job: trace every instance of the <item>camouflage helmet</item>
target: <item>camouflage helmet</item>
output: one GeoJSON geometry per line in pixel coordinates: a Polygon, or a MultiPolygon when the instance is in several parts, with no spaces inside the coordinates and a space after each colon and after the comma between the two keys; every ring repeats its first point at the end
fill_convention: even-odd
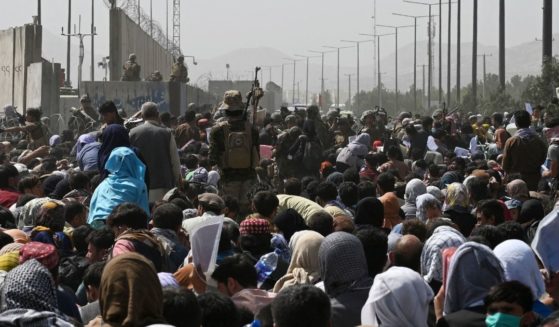
{"type": "Polygon", "coordinates": [[[368,110],[364,111],[361,115],[360,120],[362,123],[366,120],[366,118],[370,116],[374,116],[375,114],[376,113],[372,110],[368,110]]]}
{"type": "Polygon", "coordinates": [[[277,112],[275,112],[271,114],[271,119],[272,123],[277,124],[281,124],[282,120],[282,118],[281,113],[277,112]]]}
{"type": "Polygon", "coordinates": [[[291,114],[285,117],[285,123],[288,124],[297,124],[297,117],[295,115],[291,114]]]}
{"type": "Polygon", "coordinates": [[[243,102],[241,93],[237,90],[230,90],[225,92],[224,96],[223,101],[219,109],[227,111],[237,111],[244,110],[243,102]]]}
{"type": "Polygon", "coordinates": [[[136,60],[136,55],[135,53],[131,53],[129,56],[129,60],[134,61],[132,60],[136,60]]]}
{"type": "Polygon", "coordinates": [[[183,62],[184,60],[184,55],[179,55],[177,59],[178,62],[183,62]]]}

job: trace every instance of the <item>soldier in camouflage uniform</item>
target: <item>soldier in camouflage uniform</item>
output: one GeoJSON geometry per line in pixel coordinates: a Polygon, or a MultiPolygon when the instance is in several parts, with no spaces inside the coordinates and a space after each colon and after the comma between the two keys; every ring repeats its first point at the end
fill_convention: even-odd
{"type": "Polygon", "coordinates": [[[185,56],[181,55],[177,58],[177,62],[173,64],[170,79],[171,82],[175,82],[188,83],[189,81],[188,75],[188,71],[185,65],[184,64],[184,57],[185,56]]]}
{"type": "Polygon", "coordinates": [[[121,79],[121,81],[140,81],[141,79],[140,77],[141,67],[140,65],[136,63],[136,55],[134,54],[130,54],[129,56],[129,60],[124,64],[123,69],[123,73],[121,79]]]}
{"type": "Polygon", "coordinates": [[[222,104],[219,109],[223,111],[225,115],[223,121],[215,125],[211,130],[209,148],[209,160],[212,165],[218,165],[221,177],[220,182],[220,194],[225,195],[229,195],[235,198],[239,201],[241,214],[248,214],[250,209],[250,203],[247,195],[252,185],[257,182],[255,169],[259,163],[259,137],[258,130],[252,126],[244,117],[244,108],[241,93],[235,90],[225,92],[224,98],[222,104]]]}

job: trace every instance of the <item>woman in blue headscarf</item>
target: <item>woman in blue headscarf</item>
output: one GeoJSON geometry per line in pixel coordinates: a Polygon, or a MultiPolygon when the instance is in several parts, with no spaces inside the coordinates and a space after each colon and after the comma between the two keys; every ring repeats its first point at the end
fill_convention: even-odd
{"type": "Polygon", "coordinates": [[[105,168],[109,174],[105,180],[97,187],[92,197],[88,219],[88,223],[95,227],[100,227],[100,225],[117,205],[127,202],[133,203],[139,206],[149,215],[148,196],[147,188],[144,179],[146,167],[131,148],[125,147],[118,147],[113,150],[107,160],[105,168]]]}

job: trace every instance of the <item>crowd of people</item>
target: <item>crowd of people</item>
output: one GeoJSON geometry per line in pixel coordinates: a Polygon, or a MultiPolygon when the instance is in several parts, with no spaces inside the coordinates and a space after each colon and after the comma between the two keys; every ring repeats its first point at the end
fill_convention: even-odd
{"type": "Polygon", "coordinates": [[[390,118],[384,110],[366,110],[358,119],[334,109],[323,112],[315,105],[299,111],[283,108],[260,119],[249,117],[239,91],[228,91],[213,112],[198,112],[193,104],[179,117],[160,111],[155,103],[144,103],[133,121],[125,119],[112,101],[97,108],[102,125],[98,131],[82,134],[73,129],[51,136],[42,124],[40,110],[28,110],[20,125],[0,130],[16,136],[0,144],[0,326],[116,326],[277,327],[424,326],[559,327],[559,215],[557,191],[559,168],[559,120],[555,106],[486,115],[436,110],[429,117],[405,112],[390,118]]]}

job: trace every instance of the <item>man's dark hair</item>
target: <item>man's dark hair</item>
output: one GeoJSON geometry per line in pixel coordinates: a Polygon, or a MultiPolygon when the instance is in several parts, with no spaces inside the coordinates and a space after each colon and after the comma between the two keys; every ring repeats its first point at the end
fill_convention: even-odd
{"type": "Polygon", "coordinates": [[[155,209],[152,216],[154,227],[165,229],[177,230],[182,224],[183,216],[181,209],[177,206],[170,203],[166,203],[161,205],[155,209]]]}
{"type": "Polygon", "coordinates": [[[331,201],[336,200],[338,194],[335,183],[325,181],[319,184],[316,191],[317,195],[322,201],[327,202],[331,201]]]}
{"type": "Polygon", "coordinates": [[[224,195],[223,198],[222,198],[225,204],[225,208],[229,209],[229,211],[237,213],[239,212],[240,208],[238,200],[236,198],[229,195],[224,195]]]}
{"type": "Polygon", "coordinates": [[[373,182],[367,181],[362,181],[357,185],[358,189],[358,199],[360,200],[366,197],[376,197],[376,186],[373,182]]]}
{"type": "Polygon", "coordinates": [[[377,183],[377,185],[385,192],[390,192],[394,191],[395,187],[395,184],[396,180],[394,175],[390,173],[383,173],[378,176],[377,183]]]}
{"type": "Polygon", "coordinates": [[[184,160],[184,162],[185,166],[189,169],[196,169],[198,166],[199,161],[197,156],[193,154],[188,154],[184,160]]]}
{"type": "Polygon", "coordinates": [[[302,191],[302,185],[300,180],[296,178],[288,178],[284,184],[285,194],[292,195],[300,196],[302,191]]]}
{"type": "MultiPolygon", "coordinates": [[[[421,119],[421,124],[424,129],[430,128],[431,126],[434,122],[433,118],[428,116],[426,116],[421,119]]],[[[430,130],[426,131],[429,132],[430,132],[430,130]]]]}
{"type": "Polygon", "coordinates": [[[98,108],[99,113],[108,113],[113,112],[117,113],[118,111],[116,106],[114,102],[112,101],[107,101],[105,102],[99,106],[99,110],[98,108]]]}
{"type": "MultiPolygon", "coordinates": [[[[3,207],[0,207],[0,228],[8,229],[12,229],[17,228],[16,222],[14,217],[11,211],[3,207]]],[[[20,198],[22,197],[21,195],[20,198]]]]}
{"type": "Polygon", "coordinates": [[[494,221],[494,225],[496,226],[504,222],[504,209],[502,205],[499,201],[495,200],[486,200],[479,203],[476,211],[482,213],[486,218],[493,217],[494,221]]]}
{"type": "Polygon", "coordinates": [[[353,167],[346,169],[343,173],[343,181],[346,182],[352,182],[356,184],[358,184],[360,180],[359,172],[354,168],[353,167]]]}
{"type": "Polygon", "coordinates": [[[26,115],[28,115],[34,118],[36,122],[37,121],[40,121],[42,113],[40,109],[36,108],[28,108],[26,111],[26,115]]]}
{"type": "Polygon", "coordinates": [[[240,316],[237,308],[232,300],[224,295],[214,292],[207,292],[198,296],[197,298],[202,314],[202,321],[201,326],[206,327],[236,327],[240,325],[240,316]]]}
{"type": "Polygon", "coordinates": [[[489,192],[487,182],[482,178],[478,177],[474,177],[467,183],[468,193],[472,199],[476,201],[480,201],[488,198],[489,196],[489,192]]]}
{"type": "Polygon", "coordinates": [[[107,224],[109,227],[126,226],[133,229],[146,229],[149,218],[144,210],[135,204],[131,203],[122,203],[114,208],[110,214],[107,219],[107,224]]]}
{"type": "Polygon", "coordinates": [[[5,246],[6,245],[14,242],[14,239],[9,235],[1,231],[0,232],[0,248],[5,246]]]}
{"type": "Polygon", "coordinates": [[[6,165],[0,165],[0,188],[6,188],[10,187],[9,183],[9,179],[12,178],[16,177],[20,174],[19,173],[17,169],[14,165],[8,164],[4,164],[6,165]]]}
{"type": "Polygon", "coordinates": [[[514,117],[517,128],[527,128],[530,126],[531,122],[531,117],[529,113],[527,111],[523,110],[519,110],[513,113],[514,117]]]}
{"type": "Polygon", "coordinates": [[[170,125],[171,118],[172,116],[170,112],[162,112],[159,117],[162,124],[166,125],[166,126],[170,125]]]}
{"type": "Polygon", "coordinates": [[[64,212],[65,220],[66,222],[70,222],[75,216],[87,210],[86,206],[81,203],[77,201],[73,201],[68,203],[64,206],[65,211],[64,212]]]}
{"type": "Polygon", "coordinates": [[[324,211],[318,211],[310,216],[307,222],[309,229],[317,232],[325,237],[330,234],[334,232],[333,221],[333,217],[328,213],[324,211]]]}
{"type": "Polygon", "coordinates": [[[389,146],[388,150],[387,151],[387,157],[390,159],[399,159],[402,155],[401,151],[398,147],[394,146],[389,146]]]}
{"type": "MultiPolygon", "coordinates": [[[[525,313],[532,311],[534,300],[534,295],[529,287],[517,281],[508,281],[492,287],[484,300],[486,306],[489,311],[489,307],[492,303],[501,302],[514,303],[520,305],[525,313]]],[[[489,314],[493,314],[496,312],[489,312],[489,314]]]]}
{"type": "Polygon", "coordinates": [[[508,240],[513,239],[520,240],[525,242],[527,241],[526,236],[526,234],[521,224],[516,221],[507,221],[497,226],[498,229],[501,230],[504,237],[504,240],[508,240]]]}
{"type": "Polygon", "coordinates": [[[212,274],[213,279],[220,283],[227,283],[228,278],[232,278],[238,282],[242,287],[249,288],[256,288],[257,284],[257,272],[254,266],[245,255],[239,254],[225,258],[212,274]]]}
{"type": "Polygon", "coordinates": [[[25,190],[30,189],[31,189],[40,183],[40,178],[34,175],[30,175],[25,177],[21,179],[20,180],[18,184],[18,189],[19,193],[25,193],[25,190]]]}
{"type": "Polygon", "coordinates": [[[486,245],[493,249],[505,240],[502,230],[498,229],[496,226],[490,225],[482,225],[474,228],[471,233],[469,239],[471,241],[475,241],[486,245]],[[481,242],[479,242],[479,238],[483,238],[481,242]]]}
{"type": "Polygon", "coordinates": [[[359,200],[359,191],[357,185],[353,182],[343,182],[339,187],[339,195],[342,202],[345,206],[351,207],[355,205],[356,205],[359,200]]]}
{"type": "Polygon", "coordinates": [[[196,117],[196,112],[192,110],[187,110],[184,115],[185,122],[189,123],[194,121],[196,117]]]}
{"type": "Polygon", "coordinates": [[[193,208],[193,205],[191,201],[185,197],[179,196],[180,197],[176,197],[170,200],[169,203],[174,205],[178,207],[182,211],[184,210],[193,208]]]}
{"type": "Polygon", "coordinates": [[[88,243],[91,234],[94,230],[92,227],[86,224],[73,229],[72,240],[78,254],[83,256],[87,253],[88,243]]]}
{"type": "Polygon", "coordinates": [[[252,202],[257,212],[261,215],[265,217],[269,217],[276,210],[279,205],[279,200],[274,192],[268,191],[260,191],[254,195],[252,202]]]}
{"type": "Polygon", "coordinates": [[[494,121],[497,126],[495,127],[503,125],[504,115],[501,113],[496,112],[492,114],[492,117],[494,121]]]}
{"type": "Polygon", "coordinates": [[[75,172],[69,175],[69,185],[72,190],[77,189],[85,189],[90,183],[89,177],[84,173],[82,172],[75,172]]]}
{"type": "Polygon", "coordinates": [[[408,219],[403,222],[402,227],[402,235],[405,235],[410,234],[416,236],[421,242],[425,242],[425,241],[427,237],[427,226],[423,222],[418,219],[408,219]]]}
{"type": "Polygon", "coordinates": [[[98,249],[108,249],[113,245],[115,240],[115,236],[113,232],[110,228],[103,228],[98,230],[94,230],[88,237],[88,243],[90,243],[98,249]]]}
{"type": "Polygon", "coordinates": [[[92,286],[96,288],[100,287],[102,273],[106,263],[105,261],[102,261],[91,264],[89,267],[86,268],[83,278],[83,282],[85,287],[92,286]]]}
{"type": "Polygon", "coordinates": [[[168,324],[178,327],[200,327],[202,324],[202,314],[196,295],[189,289],[167,287],[163,289],[163,315],[168,324]]]}
{"type": "Polygon", "coordinates": [[[280,327],[325,327],[330,326],[331,316],[331,307],[329,298],[323,291],[312,285],[297,285],[282,289],[272,303],[272,312],[275,326],[280,327]]]}
{"type": "Polygon", "coordinates": [[[387,261],[388,243],[388,239],[385,232],[378,228],[370,226],[366,226],[358,229],[355,234],[363,246],[367,263],[369,275],[370,277],[374,278],[377,274],[382,272],[387,261]]]}

